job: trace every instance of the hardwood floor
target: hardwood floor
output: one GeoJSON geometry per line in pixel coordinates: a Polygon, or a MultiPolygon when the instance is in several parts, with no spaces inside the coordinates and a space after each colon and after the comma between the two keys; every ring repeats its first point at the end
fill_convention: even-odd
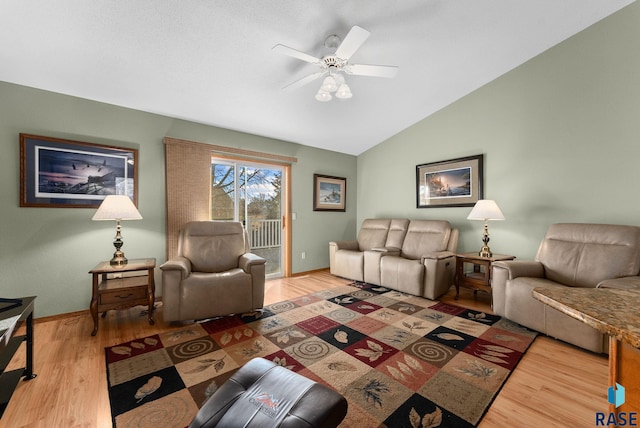
{"type": "MultiPolygon", "coordinates": [[[[29,427],[111,427],[111,422],[103,348],[126,341],[182,327],[178,324],[167,325],[162,319],[161,309],[157,310],[155,326],[150,326],[138,307],[122,311],[111,311],[102,319],[96,337],[89,336],[94,325],[88,311],[47,320],[36,320],[35,331],[34,364],[38,378],[20,383],[0,422],[0,427],[12,428],[29,427]]],[[[510,377],[479,426],[483,428],[504,427],[586,427],[595,425],[595,412],[607,412],[607,356],[593,354],[547,337],[538,337],[510,377]]],[[[326,270],[306,275],[268,281],[266,285],[266,305],[324,289],[346,284],[350,281],[331,276],[326,270]]],[[[489,296],[480,292],[475,299],[472,292],[463,289],[459,300],[453,300],[454,290],[442,297],[441,301],[490,312],[489,296]]],[[[21,349],[10,364],[10,368],[24,366],[24,353],[21,349]]]]}

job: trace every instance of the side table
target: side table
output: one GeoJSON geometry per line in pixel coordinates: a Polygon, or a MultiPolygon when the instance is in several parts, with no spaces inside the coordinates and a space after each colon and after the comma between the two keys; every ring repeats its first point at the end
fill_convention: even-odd
{"type": "Polygon", "coordinates": [[[491,293],[491,264],[496,261],[514,260],[517,257],[510,255],[493,254],[491,257],[480,257],[476,251],[471,253],[462,253],[456,255],[456,264],[455,285],[456,291],[455,300],[459,299],[459,292],[460,286],[466,287],[474,290],[474,297],[479,290],[491,293]],[[472,270],[466,272],[465,265],[472,264],[472,270]]]}
{"type": "Polygon", "coordinates": [[[149,324],[154,325],[153,311],[154,313],[155,288],[154,271],[156,263],[154,258],[129,260],[126,265],[118,266],[112,266],[109,261],[101,262],[88,272],[93,276],[92,291],[92,298],[90,304],[90,310],[94,323],[94,328],[91,335],[95,336],[98,330],[98,313],[102,312],[104,316],[108,310],[119,309],[124,309],[139,305],[148,305],[148,318],[149,324]],[[146,274],[131,275],[133,272],[145,272],[146,274]]]}

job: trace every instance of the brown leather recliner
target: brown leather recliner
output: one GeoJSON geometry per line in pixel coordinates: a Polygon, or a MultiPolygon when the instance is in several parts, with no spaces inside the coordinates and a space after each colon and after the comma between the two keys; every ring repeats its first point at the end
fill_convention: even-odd
{"type": "Polygon", "coordinates": [[[196,320],[237,313],[247,312],[264,307],[265,259],[250,252],[247,234],[241,222],[213,221],[188,222],[180,234],[178,244],[178,256],[160,266],[162,273],[162,286],[163,316],[165,321],[196,320]]]}
{"type": "Polygon", "coordinates": [[[496,314],[507,318],[517,323],[585,349],[600,353],[607,352],[607,337],[595,329],[548,306],[532,297],[532,290],[537,287],[592,287],[615,286],[629,277],[630,283],[636,283],[640,270],[640,227],[619,225],[563,223],[550,226],[539,248],[535,261],[499,261],[492,264],[492,286],[493,310],[496,314]]]}
{"type": "Polygon", "coordinates": [[[284,428],[336,428],[346,415],[348,407],[346,399],[335,391],[263,358],[255,358],[243,366],[226,381],[205,403],[188,428],[211,428],[215,427],[234,428],[244,427],[249,428],[277,427],[284,428]]]}

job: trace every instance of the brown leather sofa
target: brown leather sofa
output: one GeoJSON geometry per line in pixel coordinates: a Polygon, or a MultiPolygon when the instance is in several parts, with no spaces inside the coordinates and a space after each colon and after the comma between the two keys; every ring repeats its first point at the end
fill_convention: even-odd
{"type": "Polygon", "coordinates": [[[254,428],[271,427],[294,428],[336,428],[346,415],[348,407],[347,400],[337,392],[324,385],[315,382],[303,376],[263,358],[255,358],[244,365],[227,380],[205,403],[188,428],[211,428],[215,427],[234,428],[254,428]]]}
{"type": "Polygon", "coordinates": [[[361,281],[428,298],[434,299],[447,292],[453,282],[455,266],[455,256],[458,240],[458,230],[452,228],[448,221],[440,220],[376,219],[367,219],[363,222],[356,241],[333,241],[329,243],[330,259],[330,272],[335,275],[354,280],[361,281]]]}
{"type": "Polygon", "coordinates": [[[198,221],[187,223],[179,235],[178,248],[178,256],[160,266],[162,273],[162,285],[163,317],[165,321],[196,320],[237,313],[247,312],[263,307],[265,279],[265,259],[250,252],[248,237],[241,222],[213,221],[198,221]]]}
{"type": "Polygon", "coordinates": [[[532,290],[537,287],[584,287],[623,286],[624,282],[636,283],[640,270],[640,227],[620,225],[563,223],[550,226],[539,248],[535,261],[503,261],[492,263],[493,280],[492,285],[493,311],[497,314],[529,328],[597,353],[607,352],[607,337],[593,328],[554,309],[532,297],[532,290]]]}

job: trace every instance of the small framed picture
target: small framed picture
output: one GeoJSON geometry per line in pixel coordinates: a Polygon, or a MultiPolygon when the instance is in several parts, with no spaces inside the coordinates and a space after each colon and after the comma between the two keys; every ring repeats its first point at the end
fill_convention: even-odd
{"type": "Polygon", "coordinates": [[[318,174],[314,174],[313,211],[346,211],[346,178],[318,174]]]}
{"type": "Polygon", "coordinates": [[[417,165],[416,170],[416,186],[417,208],[446,207],[460,207],[473,206],[479,199],[483,199],[483,155],[477,155],[468,157],[417,165]]]}
{"type": "Polygon", "coordinates": [[[20,206],[29,207],[97,208],[107,195],[128,195],[137,206],[137,164],[138,150],[25,134],[20,133],[20,206]]]}

